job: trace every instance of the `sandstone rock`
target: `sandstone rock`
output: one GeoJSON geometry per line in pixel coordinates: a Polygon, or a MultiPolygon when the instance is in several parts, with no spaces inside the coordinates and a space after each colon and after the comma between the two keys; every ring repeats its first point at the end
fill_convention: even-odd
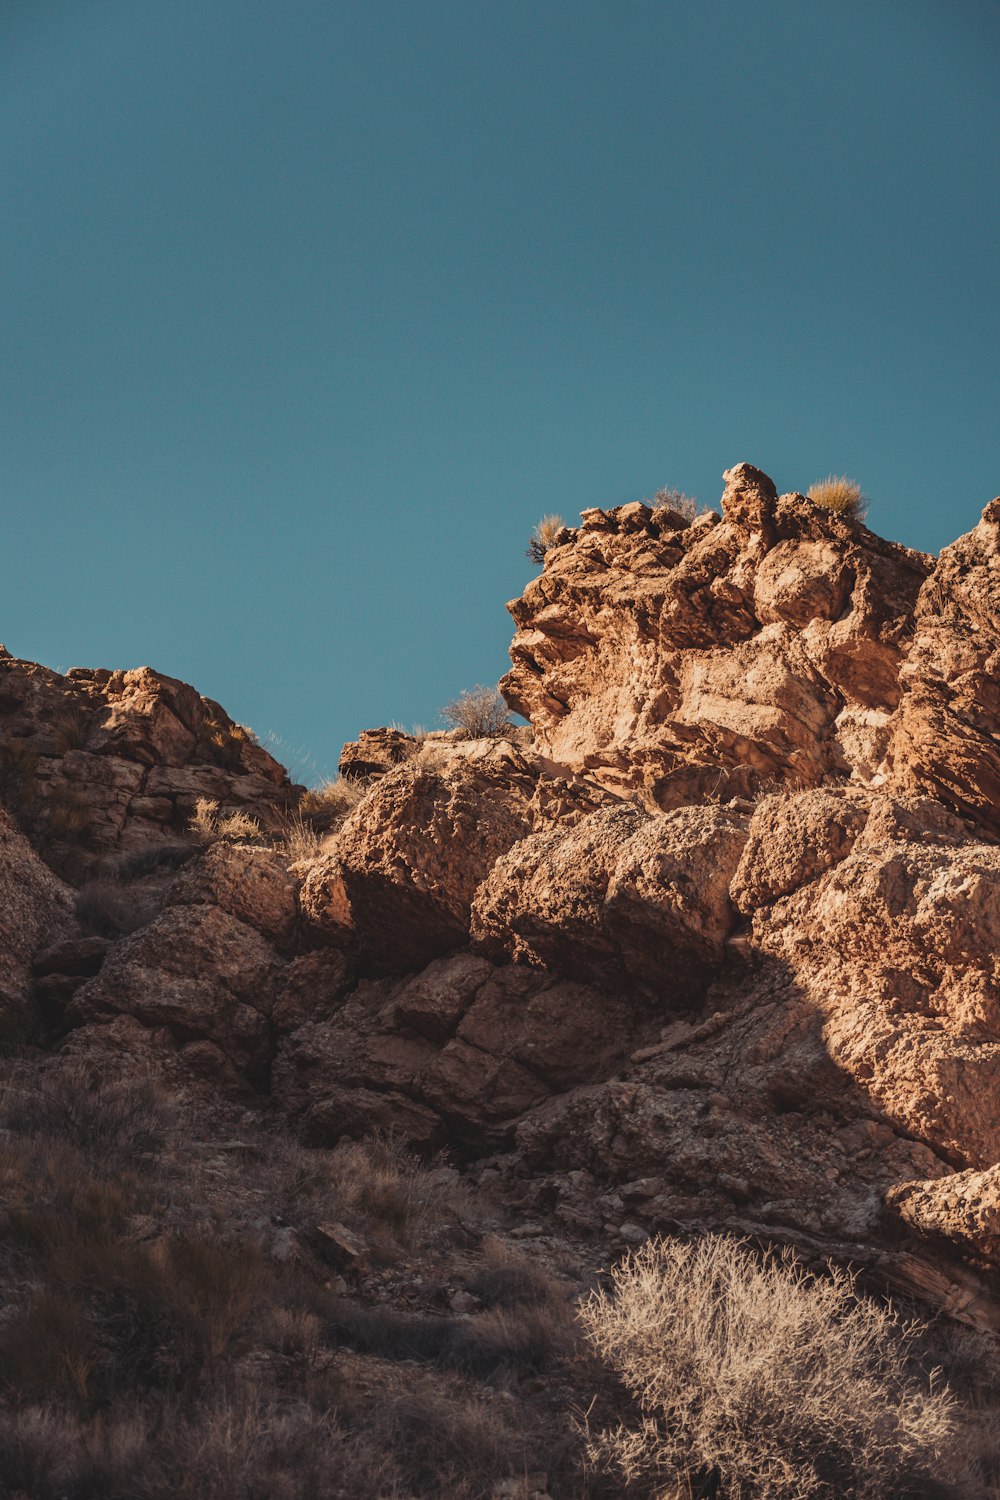
{"type": "Polygon", "coordinates": [[[927,1181],[904,1182],[890,1189],[886,1197],[888,1211],[919,1234],[963,1246],[994,1266],[1000,1265],[1000,1166],[994,1165],[983,1171],[965,1171],[927,1181]]]}
{"type": "Polygon", "coordinates": [[[73,795],[88,815],[88,845],[99,850],[142,847],[186,825],[198,796],[214,797],[230,810],[249,810],[267,826],[275,826],[296,794],[284,769],[213,701],[202,697],[190,686],[146,668],[117,672],[74,668],[66,676],[4,654],[0,654],[0,741],[16,745],[25,764],[29,759],[31,789],[45,803],[55,797],[73,795]]]}
{"type": "Polygon", "coordinates": [[[55,942],[66,940],[75,928],[72,891],[45,866],[26,839],[17,829],[7,814],[0,810],[0,1025],[11,1035],[24,1021],[31,983],[31,966],[39,951],[55,942]]]}
{"type": "Polygon", "coordinates": [[[306,879],[303,900],[309,916],[351,929],[359,949],[376,970],[416,968],[436,955],[460,947],[467,939],[470,907],[476,888],[501,854],[531,829],[527,807],[534,785],[519,768],[510,776],[478,772],[474,764],[462,763],[436,773],[402,766],[381,779],[345,823],[338,836],[335,868],[325,863],[323,876],[306,879]]]}
{"type": "Polygon", "coordinates": [[[916,605],[913,640],[901,676],[903,696],[893,722],[889,758],[891,783],[905,791],[929,793],[976,820],[992,835],[1000,835],[1000,498],[986,507],[979,525],[942,552],[934,570],[921,589],[916,605]]]}
{"type": "Polygon", "coordinates": [[[930,558],[883,541],[861,527],[824,512],[800,495],[778,497],[768,478],[745,463],[728,472],[722,513],[679,532],[658,513],[628,507],[588,518],[566,544],[546,554],[545,570],[509,608],[519,628],[511,649],[513,668],[500,686],[510,706],[530,718],[540,750],[614,789],[638,791],[652,804],[667,808],[708,795],[742,795],[768,779],[808,786],[831,774],[875,775],[888,743],[887,721],[900,700],[898,679],[918,590],[932,567],[930,558]]]}
{"type": "Polygon", "coordinates": [[[298,915],[298,882],[289,872],[284,858],[272,849],[220,841],[213,844],[179,874],[169,890],[167,901],[169,905],[217,907],[235,917],[275,943],[288,943],[294,934],[298,915]]]}
{"type": "Polygon", "coordinates": [[[67,1021],[72,1027],[123,1014],[147,1028],[165,1028],[177,1043],[210,1042],[242,1073],[254,1078],[269,1056],[269,1018],[279,961],[273,948],[256,931],[217,906],[171,906],[146,927],[115,945],[98,975],[78,990],[67,1008],[67,1021]]]}
{"type": "Polygon", "coordinates": [[[540,833],[520,841],[498,863],[476,896],[472,931],[489,949],[584,980],[615,984],[629,978],[661,998],[689,1002],[707,972],[720,962],[734,916],[727,891],[746,839],[746,818],[723,808],[687,808],[652,818],[632,804],[595,812],[567,832],[540,833]]]}

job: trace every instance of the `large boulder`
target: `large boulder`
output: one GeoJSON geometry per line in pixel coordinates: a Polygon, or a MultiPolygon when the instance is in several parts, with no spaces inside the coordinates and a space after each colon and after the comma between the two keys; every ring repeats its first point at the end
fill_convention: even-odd
{"type": "Polygon", "coordinates": [[[494,956],[502,954],[589,982],[617,985],[631,982],[660,999],[689,1004],[722,956],[735,916],[728,892],[746,837],[746,817],[727,809],[690,807],[652,817],[635,805],[627,804],[594,812],[568,830],[556,830],[523,839],[499,860],[477,894],[473,912],[473,933],[494,956]]]}

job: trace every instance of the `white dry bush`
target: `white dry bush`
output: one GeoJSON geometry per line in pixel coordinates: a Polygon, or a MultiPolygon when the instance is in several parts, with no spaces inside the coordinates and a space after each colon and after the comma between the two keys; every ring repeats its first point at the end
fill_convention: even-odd
{"type": "Polygon", "coordinates": [[[688,495],[675,488],[667,486],[659,489],[648,503],[653,510],[668,510],[680,517],[689,525],[710,509],[695,498],[688,495]]]}
{"type": "Polygon", "coordinates": [[[823,1275],[806,1271],[788,1252],[759,1256],[734,1238],[709,1235],[694,1243],[662,1238],[629,1255],[612,1271],[610,1292],[597,1291],[579,1311],[587,1336],[638,1402],[640,1422],[590,1437],[590,1461],[617,1471],[628,1482],[653,1479],[660,1496],[715,1482],[728,1500],[888,1500],[892,1497],[952,1493],[941,1477],[957,1478],[958,1403],[935,1375],[915,1375],[914,1343],[923,1328],[860,1293],[853,1273],[833,1266],[823,1275]]]}
{"type": "Polygon", "coordinates": [[[458,698],[444,706],[441,711],[441,716],[450,727],[463,731],[467,739],[508,737],[514,728],[506,705],[497,688],[478,685],[461,693],[458,698]]]}

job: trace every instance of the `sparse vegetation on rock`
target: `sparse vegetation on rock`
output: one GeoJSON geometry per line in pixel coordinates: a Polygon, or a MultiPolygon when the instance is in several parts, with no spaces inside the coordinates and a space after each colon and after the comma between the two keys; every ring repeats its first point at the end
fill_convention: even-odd
{"type": "Polygon", "coordinates": [[[823,509],[852,520],[863,519],[869,503],[868,499],[862,492],[860,484],[844,475],[829,475],[823,480],[813,483],[806,492],[808,498],[823,509]]]}
{"type": "Polygon", "coordinates": [[[539,566],[544,562],[545,554],[554,543],[557,536],[564,529],[565,523],[560,515],[549,514],[542,517],[533,529],[525,555],[539,566]]]}
{"type": "Polygon", "coordinates": [[[442,708],[441,715],[447,725],[461,731],[469,738],[499,738],[508,735],[514,727],[507,706],[496,687],[479,686],[466,690],[442,708]]]}
{"type": "Polygon", "coordinates": [[[0,654],[0,1209],[0,1497],[252,1500],[558,1500],[851,1496],[1000,1500],[1000,1033],[996,1013],[1000,813],[1000,501],[937,559],[881,539],[741,464],[727,473],[722,517],[639,503],[584,513],[511,608],[518,627],[502,695],[481,687],[455,701],[447,730],[370,729],[342,751],[338,780],[306,793],[210,699],[151,671],[58,673],[0,654]],[[68,787],[89,828],[57,876],[48,839],[68,787]],[[936,1310],[937,1323],[906,1335],[883,1299],[887,1290],[936,1310]],[[669,1303],[672,1320],[642,1384],[640,1334],[669,1303]],[[646,1241],[616,1299],[601,1270],[646,1241]],[[572,1308],[603,1286],[596,1303],[589,1350],[572,1308]],[[588,1463],[574,1414],[587,1424],[603,1466],[588,1463]],[[955,1398],[927,1381],[942,1364],[955,1398]],[[674,1289],[655,1303],[655,1267],[674,1289]],[[505,700],[531,722],[515,730],[505,700]]]}

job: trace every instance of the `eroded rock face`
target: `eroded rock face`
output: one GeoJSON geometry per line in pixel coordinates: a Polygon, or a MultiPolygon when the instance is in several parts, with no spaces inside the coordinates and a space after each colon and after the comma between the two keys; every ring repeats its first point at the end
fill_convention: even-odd
{"type": "Polygon", "coordinates": [[[31,987],[31,968],[33,961],[42,949],[68,937],[75,929],[72,891],[47,868],[7,814],[0,810],[0,1026],[8,1042],[16,1036],[25,1019],[31,987]]]}
{"type": "Polygon", "coordinates": [[[942,551],[934,571],[923,586],[916,602],[912,642],[901,675],[903,696],[893,722],[889,759],[892,783],[904,790],[928,793],[960,810],[995,836],[1000,835],[1000,497],[986,506],[979,526],[942,551]]]}
{"type": "MultiPolygon", "coordinates": [[[[23,995],[28,963],[65,1011],[61,1046],[86,1055],[167,1059],[204,1080],[268,1093],[317,1144],[388,1127],[427,1151],[447,1146],[467,1161],[488,1152],[499,1183],[536,1216],[608,1237],[719,1226],[850,1260],[1000,1332],[1000,1300],[985,1271],[1000,1267],[1000,892],[999,503],[937,563],[828,514],[744,464],[729,472],[722,515],[694,523],[638,505],[585,513],[579,530],[562,532],[521,601],[506,696],[533,724],[497,741],[373,730],[346,749],[342,765],[365,793],[317,854],[293,864],[281,849],[216,843],[181,869],[147,925],[122,940],[71,940],[68,897],[8,830],[10,904],[8,968],[23,995]],[[42,913],[52,910],[67,929],[42,936],[42,913]]],[[[186,799],[209,793],[262,817],[286,789],[245,744],[215,744],[221,709],[154,674],[51,674],[5,661],[4,729],[34,748],[42,779],[74,774],[106,816],[108,846],[169,825],[186,799]],[[54,707],[68,702],[76,718],[60,728],[54,707]]]]}
{"type": "Polygon", "coordinates": [[[376,1127],[400,1130],[422,1149],[438,1148],[448,1143],[479,1151],[510,1139],[515,1122],[531,1107],[590,1078],[606,1074],[624,1055],[635,1028],[635,1009],[627,1000],[519,966],[496,967],[483,957],[465,954],[437,960],[415,977],[361,982],[328,1016],[299,1027],[282,1040],[271,1083],[281,1106],[301,1117],[310,1139],[326,1143],[376,1127]]]}
{"type": "Polygon", "coordinates": [[[742,794],[769,780],[811,786],[831,774],[871,778],[885,757],[888,719],[900,700],[899,677],[918,591],[932,568],[930,557],[880,540],[864,528],[828,514],[798,494],[778,497],[769,478],[743,463],[727,473],[722,519],[709,514],[682,530],[676,517],[638,505],[584,513],[579,530],[546,554],[544,571],[509,608],[519,628],[511,649],[513,668],[500,686],[509,704],[531,720],[541,749],[612,788],[640,791],[652,805],[669,808],[713,794],[742,794]]]}
{"type": "Polygon", "coordinates": [[[632,803],[592,813],[566,832],[558,829],[520,840],[495,866],[476,896],[472,931],[488,950],[588,981],[615,985],[629,979],[668,1004],[689,1004],[704,976],[719,964],[735,915],[728,892],[746,837],[746,817],[718,807],[684,809],[651,817],[632,803]]]}
{"type": "Polygon", "coordinates": [[[5,745],[17,751],[19,785],[7,788],[10,799],[38,794],[43,804],[54,799],[75,803],[86,818],[87,847],[99,850],[139,847],[185,827],[199,798],[212,798],[229,810],[250,810],[266,826],[273,826],[295,794],[285,770],[219,706],[187,685],[146,668],[115,672],[74,668],[66,675],[14,658],[0,647],[0,759],[5,745]]]}

